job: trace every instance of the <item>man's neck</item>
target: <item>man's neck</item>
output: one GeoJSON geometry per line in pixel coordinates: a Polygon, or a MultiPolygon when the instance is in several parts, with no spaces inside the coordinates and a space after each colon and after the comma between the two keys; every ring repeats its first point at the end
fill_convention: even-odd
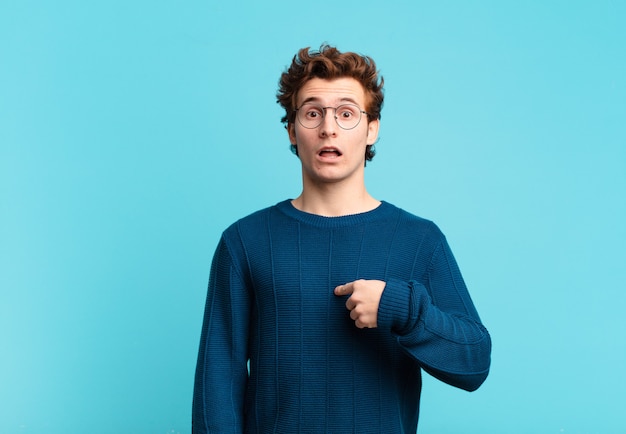
{"type": "Polygon", "coordinates": [[[292,201],[293,206],[301,211],[313,214],[329,217],[333,217],[357,214],[373,210],[380,205],[380,202],[371,196],[364,187],[357,189],[334,188],[338,186],[325,186],[325,188],[308,188],[305,186],[301,195],[292,201]]]}

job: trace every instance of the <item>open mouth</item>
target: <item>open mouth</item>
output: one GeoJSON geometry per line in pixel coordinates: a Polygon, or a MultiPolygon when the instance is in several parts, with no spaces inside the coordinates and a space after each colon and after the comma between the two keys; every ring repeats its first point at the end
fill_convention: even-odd
{"type": "Polygon", "coordinates": [[[334,156],[340,156],[342,155],[340,151],[334,148],[325,148],[321,150],[318,155],[323,157],[334,156]]]}

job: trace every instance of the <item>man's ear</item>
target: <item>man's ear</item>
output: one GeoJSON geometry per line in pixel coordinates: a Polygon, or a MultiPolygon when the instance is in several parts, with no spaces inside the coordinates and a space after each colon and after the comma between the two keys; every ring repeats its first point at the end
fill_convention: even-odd
{"type": "Polygon", "coordinates": [[[380,123],[379,118],[368,123],[367,144],[367,145],[371,145],[375,144],[378,138],[378,135],[380,123]]]}
{"type": "Polygon", "coordinates": [[[294,123],[290,122],[289,124],[288,122],[287,129],[288,132],[290,143],[293,145],[297,144],[297,141],[295,131],[295,127],[294,123]]]}

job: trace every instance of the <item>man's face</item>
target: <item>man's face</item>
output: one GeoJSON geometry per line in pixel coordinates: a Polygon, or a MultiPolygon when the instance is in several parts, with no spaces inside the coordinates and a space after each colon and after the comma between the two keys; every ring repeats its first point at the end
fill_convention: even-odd
{"type": "Polygon", "coordinates": [[[360,122],[352,129],[341,128],[334,116],[339,117],[344,124],[351,114],[340,110],[336,114],[334,108],[345,104],[356,105],[361,110],[366,111],[366,95],[363,86],[355,79],[346,77],[332,80],[314,78],[305,83],[297,95],[297,108],[311,104],[325,109],[322,120],[319,112],[313,111],[308,115],[308,119],[321,119],[319,126],[307,129],[297,118],[303,119],[307,114],[300,108],[295,121],[288,126],[289,136],[292,144],[297,144],[298,154],[301,161],[304,181],[316,183],[333,183],[345,181],[363,182],[366,146],[374,144],[377,138],[379,123],[378,119],[368,123],[367,115],[362,112],[360,122]]]}

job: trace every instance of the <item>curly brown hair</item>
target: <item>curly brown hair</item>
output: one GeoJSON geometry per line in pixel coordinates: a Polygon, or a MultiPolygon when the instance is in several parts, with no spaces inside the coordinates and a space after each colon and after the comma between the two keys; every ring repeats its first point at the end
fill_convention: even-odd
{"type": "MultiPolygon", "coordinates": [[[[365,88],[366,98],[366,109],[368,122],[380,119],[384,96],[383,90],[384,80],[377,70],[375,62],[371,57],[352,52],[341,52],[336,48],[325,44],[320,47],[319,51],[311,51],[310,47],[302,48],[293,58],[290,67],[281,75],[277,97],[277,101],[285,110],[285,114],[281,119],[286,128],[295,121],[295,114],[297,93],[307,81],[313,78],[334,79],[348,77],[356,79],[365,88]]],[[[372,145],[367,145],[365,155],[366,161],[371,161],[376,153],[372,145]]],[[[292,150],[297,156],[297,146],[292,144],[292,150]]]]}

